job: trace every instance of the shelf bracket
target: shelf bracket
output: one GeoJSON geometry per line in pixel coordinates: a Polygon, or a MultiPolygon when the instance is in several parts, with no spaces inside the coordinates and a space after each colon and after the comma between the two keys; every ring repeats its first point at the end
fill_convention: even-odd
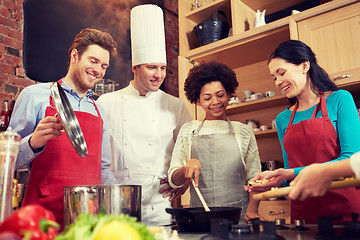
{"type": "Polygon", "coordinates": [[[190,63],[194,66],[198,65],[197,64],[196,62],[190,59],[188,59],[190,63]]]}

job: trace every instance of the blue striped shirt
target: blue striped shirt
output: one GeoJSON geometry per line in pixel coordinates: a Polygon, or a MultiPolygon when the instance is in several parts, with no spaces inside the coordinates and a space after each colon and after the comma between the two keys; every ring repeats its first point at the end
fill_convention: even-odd
{"type": "MultiPolygon", "coordinates": [[[[40,120],[45,117],[45,109],[49,106],[50,88],[50,83],[42,83],[29,86],[22,90],[16,101],[9,126],[22,137],[16,163],[16,170],[26,166],[30,171],[30,163],[41,152],[34,152],[30,147],[28,142],[40,120]]],[[[101,106],[97,105],[103,122],[102,151],[101,161],[102,173],[102,184],[117,184],[117,182],[110,170],[111,157],[110,142],[107,117],[101,106]]],[[[73,89],[63,81],[61,85],[65,92],[74,111],[86,112],[96,116],[98,116],[98,114],[91,98],[93,93],[90,89],[85,96],[81,98],[73,89]]]]}

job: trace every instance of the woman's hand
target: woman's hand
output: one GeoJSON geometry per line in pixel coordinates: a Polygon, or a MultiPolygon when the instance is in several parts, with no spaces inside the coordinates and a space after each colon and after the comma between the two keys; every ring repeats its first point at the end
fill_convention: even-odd
{"type": "Polygon", "coordinates": [[[165,179],[160,180],[160,185],[165,185],[161,187],[159,191],[162,195],[163,193],[163,198],[170,197],[168,201],[172,201],[176,199],[185,193],[189,186],[189,183],[185,183],[182,187],[173,189],[169,184],[167,176],[165,179]]]}
{"type": "Polygon", "coordinates": [[[199,177],[201,170],[201,162],[197,159],[191,159],[187,161],[185,168],[185,178],[189,180],[190,183],[193,178],[194,180],[196,188],[197,186],[198,188],[199,177]]]}
{"type": "Polygon", "coordinates": [[[326,193],[329,186],[333,178],[332,177],[326,169],[327,165],[325,164],[312,164],[301,170],[299,174],[290,184],[293,188],[289,194],[290,199],[295,200],[304,200],[309,197],[317,197],[322,196],[326,193]]]}
{"type": "Polygon", "coordinates": [[[266,221],[264,220],[266,219],[258,214],[258,210],[260,202],[259,200],[255,200],[254,197],[253,199],[254,193],[249,193],[249,202],[244,216],[244,220],[245,222],[249,222],[250,219],[258,218],[262,221],[266,221]]]}
{"type": "Polygon", "coordinates": [[[278,187],[282,183],[287,180],[295,178],[294,177],[294,170],[292,169],[288,169],[280,168],[273,171],[265,171],[260,173],[254,177],[253,181],[266,179],[271,181],[262,184],[258,184],[250,186],[251,185],[244,186],[244,189],[249,192],[263,192],[269,190],[273,187],[278,187]]]}
{"type": "Polygon", "coordinates": [[[259,215],[257,211],[253,211],[247,210],[244,216],[244,221],[248,223],[249,223],[249,221],[250,219],[259,218],[260,221],[265,221],[267,220],[263,217],[259,215]]]}

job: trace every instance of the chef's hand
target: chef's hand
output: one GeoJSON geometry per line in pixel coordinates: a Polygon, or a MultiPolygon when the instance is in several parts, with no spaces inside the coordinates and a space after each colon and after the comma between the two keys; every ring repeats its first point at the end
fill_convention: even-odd
{"type": "Polygon", "coordinates": [[[278,187],[282,183],[287,180],[295,178],[294,177],[294,170],[292,169],[288,169],[280,168],[273,171],[265,171],[260,173],[254,177],[254,181],[259,180],[265,179],[270,180],[270,181],[266,183],[249,186],[244,186],[244,189],[249,192],[263,192],[269,190],[273,187],[278,187]]]}
{"type": "Polygon", "coordinates": [[[249,219],[250,221],[250,219],[259,218],[260,221],[265,221],[267,220],[263,217],[259,215],[257,211],[248,211],[248,209],[245,213],[244,217],[244,221],[247,223],[250,223],[249,219]]]}
{"type": "Polygon", "coordinates": [[[63,128],[61,123],[60,120],[55,117],[49,116],[44,118],[38,123],[38,124],[30,139],[29,143],[31,148],[34,150],[38,149],[44,146],[47,142],[47,141],[51,139],[58,138],[61,134],[60,130],[63,128]]]}
{"type": "Polygon", "coordinates": [[[191,159],[187,161],[185,168],[185,178],[188,179],[188,182],[191,182],[194,178],[195,186],[198,187],[199,180],[199,176],[201,171],[201,162],[197,159],[191,159]]]}
{"type": "Polygon", "coordinates": [[[293,188],[289,194],[289,198],[293,200],[304,200],[309,197],[316,197],[323,196],[326,192],[333,178],[327,174],[325,164],[312,164],[301,170],[297,177],[293,180],[290,184],[293,188]]]}
{"type": "Polygon", "coordinates": [[[187,189],[188,189],[189,185],[189,183],[185,183],[181,188],[175,188],[175,189],[170,186],[168,182],[168,178],[167,177],[164,179],[160,180],[160,184],[165,186],[160,188],[159,192],[161,193],[165,193],[163,194],[163,198],[170,197],[168,201],[172,201],[184,194],[187,189]]]}

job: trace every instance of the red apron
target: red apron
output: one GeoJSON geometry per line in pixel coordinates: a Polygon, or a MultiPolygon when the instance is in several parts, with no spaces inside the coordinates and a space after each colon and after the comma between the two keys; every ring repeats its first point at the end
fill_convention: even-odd
{"type": "MultiPolygon", "coordinates": [[[[323,163],[338,158],[341,151],[337,133],[327,113],[326,101],[321,92],[320,102],[315,109],[311,119],[304,120],[296,124],[292,124],[298,106],[297,102],[293,111],[283,139],[283,146],[288,155],[289,168],[303,167],[315,163],[323,163]],[[322,117],[316,119],[316,115],[321,109],[322,117]]],[[[305,220],[305,223],[316,224],[318,216],[343,216],[342,220],[334,223],[351,221],[351,212],[360,213],[360,192],[353,188],[328,191],[323,197],[308,198],[304,201],[291,201],[291,216],[292,222],[295,220],[305,220]]]]}
{"type": "MultiPolygon", "coordinates": [[[[101,155],[103,122],[98,109],[93,99],[92,100],[96,109],[98,116],[84,112],[74,111],[78,120],[87,145],[88,154],[83,158],[78,155],[67,136],[66,133],[62,133],[60,137],[56,139],[52,139],[47,142],[45,148],[32,162],[28,185],[24,197],[23,206],[29,204],[38,203],[42,205],[53,212],[56,218],[57,222],[63,226],[64,211],[63,194],[63,187],[67,186],[86,185],[97,185],[101,184],[101,155]]],[[[54,116],[57,112],[54,106],[51,95],[50,97],[50,106],[47,107],[45,116],[54,116]]],[[[62,79],[58,81],[61,85],[62,79]]]]}

